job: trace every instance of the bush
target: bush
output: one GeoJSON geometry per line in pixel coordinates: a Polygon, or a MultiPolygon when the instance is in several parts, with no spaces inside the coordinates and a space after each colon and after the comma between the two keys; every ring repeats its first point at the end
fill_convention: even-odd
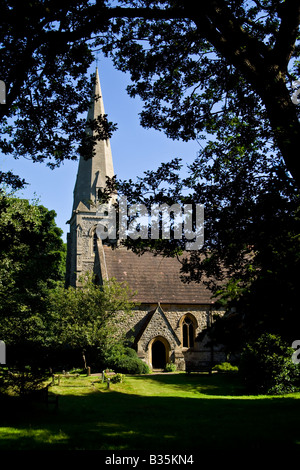
{"type": "Polygon", "coordinates": [[[233,365],[228,362],[222,362],[224,363],[217,364],[211,369],[219,372],[226,373],[236,372],[238,371],[238,367],[233,365]]]}
{"type": "Polygon", "coordinates": [[[122,383],[124,378],[123,374],[119,373],[115,373],[117,374],[111,375],[104,374],[104,381],[107,382],[109,378],[111,384],[112,382],[113,384],[118,383],[122,383]]]}
{"type": "Polygon", "coordinates": [[[117,372],[131,374],[145,374],[150,372],[149,366],[138,357],[136,352],[131,348],[123,348],[122,350],[118,350],[116,354],[111,356],[109,360],[109,366],[113,368],[117,372]]]}
{"type": "Polygon", "coordinates": [[[111,377],[111,383],[121,383],[123,382],[123,378],[124,378],[123,374],[119,373],[116,374],[111,377]]]}
{"type": "Polygon", "coordinates": [[[176,365],[177,364],[172,363],[168,363],[167,365],[166,363],[165,372],[175,372],[177,368],[176,365]]]}
{"type": "Polygon", "coordinates": [[[292,362],[293,349],[283,342],[280,336],[269,334],[263,334],[259,339],[247,345],[242,352],[239,370],[249,392],[253,393],[272,394],[276,394],[289,393],[297,390],[299,386],[299,369],[298,365],[292,362]]]}

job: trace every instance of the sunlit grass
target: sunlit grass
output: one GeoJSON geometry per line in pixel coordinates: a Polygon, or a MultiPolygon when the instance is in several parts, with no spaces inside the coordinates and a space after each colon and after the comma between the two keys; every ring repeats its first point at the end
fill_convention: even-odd
{"type": "Polygon", "coordinates": [[[40,443],[41,444],[52,444],[63,443],[67,442],[68,436],[60,430],[58,433],[53,433],[45,429],[38,429],[29,427],[28,429],[21,429],[10,427],[0,427],[0,435],[1,441],[8,441],[14,446],[16,445],[22,449],[22,447],[27,448],[27,441],[34,442],[38,447],[40,443]]]}

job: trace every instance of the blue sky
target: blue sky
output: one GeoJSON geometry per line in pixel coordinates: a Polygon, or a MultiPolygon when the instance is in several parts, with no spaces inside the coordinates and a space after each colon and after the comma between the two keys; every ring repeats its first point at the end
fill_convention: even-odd
{"type": "MultiPolygon", "coordinates": [[[[184,163],[191,163],[196,157],[199,150],[199,144],[195,142],[186,143],[169,139],[161,132],[143,129],[139,122],[139,113],[142,108],[141,100],[129,98],[125,88],[130,82],[129,78],[123,73],[116,70],[113,66],[111,60],[99,57],[98,66],[105,110],[109,120],[117,124],[118,129],[111,138],[111,144],[115,173],[119,179],[134,179],[138,176],[142,176],[144,171],[157,168],[161,162],[166,162],[175,157],[181,157],[184,163]]],[[[31,199],[38,198],[41,204],[50,209],[54,209],[57,215],[56,223],[64,232],[63,237],[65,241],[69,227],[66,223],[71,215],[74,187],[77,171],[78,162],[72,161],[66,161],[61,167],[54,170],[49,169],[44,163],[37,163],[24,159],[15,160],[11,157],[1,156],[0,164],[3,171],[11,170],[25,179],[29,185],[23,190],[19,192],[17,196],[31,199]]]]}

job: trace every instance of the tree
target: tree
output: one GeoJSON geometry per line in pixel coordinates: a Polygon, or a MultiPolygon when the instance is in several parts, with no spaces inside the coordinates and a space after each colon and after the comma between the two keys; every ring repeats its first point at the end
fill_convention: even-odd
{"type": "Polygon", "coordinates": [[[0,337],[5,342],[8,349],[7,360],[10,364],[22,368],[29,364],[37,364],[43,359],[39,354],[42,345],[47,344],[46,300],[49,290],[64,281],[65,269],[65,248],[61,238],[62,230],[57,227],[54,219],[56,214],[35,202],[31,203],[27,200],[18,198],[14,195],[8,195],[2,189],[0,197],[0,260],[0,337]]]}
{"type": "MultiPolygon", "coordinates": [[[[298,57],[297,41],[300,15],[299,2],[285,1],[250,2],[221,0],[208,2],[196,12],[191,1],[179,2],[159,1],[165,15],[169,13],[168,19],[154,20],[131,19],[115,22],[120,35],[108,41],[107,51],[111,53],[117,67],[124,71],[130,71],[133,83],[129,90],[131,96],[139,95],[146,104],[140,118],[144,126],[164,130],[171,138],[192,139],[199,138],[204,131],[217,136],[225,128],[230,135],[229,127],[241,121],[252,135],[260,136],[264,152],[266,144],[275,151],[280,151],[288,169],[299,183],[296,166],[297,162],[299,128],[299,108],[291,101],[292,89],[292,80],[298,78],[298,63],[291,60],[298,57]],[[170,19],[172,7],[180,9],[183,18],[170,19]]],[[[138,5],[156,6],[156,2],[142,2],[138,5]]]]}
{"type": "Polygon", "coordinates": [[[255,341],[247,344],[243,351],[241,359],[240,370],[241,375],[249,392],[254,393],[278,394],[295,392],[299,389],[299,369],[298,365],[293,363],[291,359],[293,353],[293,349],[283,341],[281,337],[277,335],[264,334],[255,341]]]}
{"type": "MultiPolygon", "coordinates": [[[[92,51],[96,47],[113,54],[116,66],[125,71],[130,71],[134,84],[129,91],[132,96],[139,94],[146,103],[141,118],[142,125],[164,130],[172,138],[194,139],[207,132],[215,136],[225,127],[230,137],[230,128],[236,122],[242,123],[263,147],[280,154],[290,172],[299,185],[300,179],[297,161],[299,134],[299,105],[292,102],[292,83],[299,75],[298,55],[299,2],[268,0],[262,1],[216,0],[202,4],[200,10],[189,0],[145,1],[126,0],[112,8],[106,0],[59,3],[55,0],[18,3],[13,0],[7,0],[1,4],[2,27],[0,31],[2,54],[2,79],[7,83],[7,104],[0,107],[2,131],[2,152],[32,157],[35,162],[48,159],[51,166],[57,165],[65,158],[76,158],[78,145],[86,156],[90,157],[94,142],[80,146],[85,123],[77,116],[88,108],[88,86],[84,75],[93,58],[92,51]]],[[[99,139],[107,136],[113,127],[105,120],[90,125],[97,126],[99,139]]],[[[1,176],[10,181],[12,175],[1,176]]]]}
{"type": "Polygon", "coordinates": [[[82,287],[78,288],[71,287],[67,288],[59,287],[50,292],[48,311],[51,334],[54,342],[53,348],[63,349],[67,347],[81,352],[84,369],[94,360],[99,366],[116,346],[125,342],[125,330],[122,325],[132,314],[134,304],[132,300],[132,293],[127,285],[117,283],[114,279],[104,282],[103,286],[96,285],[92,277],[87,276],[81,280],[82,287]]]}

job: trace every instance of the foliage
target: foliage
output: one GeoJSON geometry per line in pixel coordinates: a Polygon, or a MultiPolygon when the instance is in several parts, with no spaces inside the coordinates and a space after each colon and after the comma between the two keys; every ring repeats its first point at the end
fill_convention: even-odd
{"type": "Polygon", "coordinates": [[[32,202],[19,198],[13,194],[7,194],[3,188],[0,191],[0,205],[1,209],[0,220],[0,234],[1,240],[0,251],[1,261],[0,279],[1,295],[4,301],[9,291],[13,290],[16,298],[15,306],[10,305],[11,310],[18,308],[19,298],[25,292],[39,289],[44,283],[48,289],[53,287],[64,278],[64,271],[65,257],[63,256],[65,249],[61,239],[62,231],[55,224],[56,213],[38,204],[38,200],[32,202]]]}
{"type": "Polygon", "coordinates": [[[45,382],[49,377],[49,372],[42,368],[30,367],[29,365],[21,368],[5,368],[0,371],[0,394],[11,394],[23,397],[29,396],[33,393],[38,391],[45,387],[45,382]]]}
{"type": "MultiPolygon", "coordinates": [[[[164,0],[159,2],[146,0],[125,0],[117,2],[112,6],[108,0],[93,2],[87,0],[58,2],[54,0],[17,2],[6,0],[1,3],[2,26],[0,32],[2,80],[7,84],[6,105],[1,105],[1,150],[7,154],[30,157],[35,161],[48,161],[51,167],[58,165],[66,158],[76,158],[78,149],[83,147],[86,158],[91,156],[90,147],[94,142],[81,146],[85,125],[80,115],[87,110],[90,84],[85,75],[93,60],[93,52],[100,49],[113,56],[115,65],[121,70],[130,72],[133,84],[128,88],[131,96],[139,95],[146,105],[141,115],[141,125],[165,131],[170,138],[188,140],[202,137],[205,132],[213,135],[206,150],[223,138],[243,158],[254,146],[262,156],[267,148],[280,152],[288,169],[299,182],[296,158],[299,138],[299,106],[291,102],[292,82],[299,77],[299,46],[298,42],[299,2],[270,0],[263,2],[249,2],[237,0],[205,2],[199,11],[190,0],[164,0]],[[241,131],[240,140],[236,131],[241,131]]],[[[107,137],[113,127],[106,122],[90,122],[88,126],[98,128],[99,139],[107,137]]],[[[23,184],[12,175],[0,173],[2,179],[14,184],[23,184]]]]}
{"type": "MultiPolygon", "coordinates": [[[[275,155],[279,150],[293,176],[300,182],[293,155],[297,154],[300,128],[299,119],[299,108],[291,101],[292,91],[292,80],[299,77],[299,6],[291,2],[282,3],[275,1],[260,2],[222,1],[207,2],[198,13],[191,1],[160,1],[164,17],[115,19],[115,31],[98,40],[105,43],[104,50],[113,57],[115,65],[121,70],[131,74],[132,84],[127,88],[131,97],[140,96],[144,103],[144,108],[141,114],[141,122],[144,127],[162,130],[172,139],[201,139],[202,149],[205,134],[209,136],[205,149],[207,156],[213,150],[217,152],[227,147],[226,158],[232,151],[242,160],[254,150],[262,156],[270,149],[275,155]],[[179,9],[182,17],[172,17],[172,6],[179,9]]],[[[135,3],[141,7],[156,8],[157,2],[141,0],[135,3]]],[[[127,0],[128,6],[133,3],[127,0]]]]}
{"type": "MultiPolygon", "coordinates": [[[[30,1],[18,2],[7,0],[1,3],[1,16],[8,26],[0,29],[1,57],[1,78],[6,84],[7,91],[6,104],[1,106],[1,136],[0,147],[3,153],[12,154],[17,158],[24,156],[35,161],[46,161],[51,168],[58,166],[65,159],[77,159],[79,146],[87,158],[91,156],[93,141],[85,135],[86,121],[82,114],[88,110],[92,79],[88,80],[86,76],[87,70],[94,59],[89,45],[90,33],[85,28],[89,12],[93,17],[93,10],[87,0],[79,2],[66,1],[62,4],[55,0],[30,2],[30,1]]],[[[102,138],[107,136],[107,119],[103,118],[105,122],[91,121],[88,125],[97,129],[102,138]]],[[[0,172],[0,179],[17,186],[23,183],[13,175],[0,172]]],[[[96,29],[101,32],[103,20],[96,29]]]]}
{"type": "Polygon", "coordinates": [[[155,171],[149,171],[135,182],[129,180],[118,184],[118,192],[126,194],[129,203],[143,203],[148,208],[153,204],[204,204],[204,223],[205,237],[202,250],[185,252],[186,238],[166,240],[127,240],[126,245],[139,254],[148,250],[167,256],[183,255],[180,259],[183,282],[200,282],[205,284],[214,295],[215,305],[227,310],[227,315],[219,319],[213,333],[216,341],[228,344],[230,352],[239,350],[253,332],[271,331],[282,334],[289,341],[295,329],[300,328],[297,298],[300,268],[299,234],[300,230],[299,205],[299,192],[278,159],[274,166],[269,155],[261,159],[256,154],[245,156],[243,163],[233,156],[229,158],[222,154],[208,161],[202,160],[200,165],[193,165],[184,180],[181,175],[181,162],[177,159],[162,165],[155,171]]]}
{"type": "Polygon", "coordinates": [[[138,357],[136,351],[129,347],[122,347],[122,346],[113,349],[107,359],[109,366],[118,372],[128,374],[146,374],[150,372],[149,366],[138,357]]]}
{"type": "Polygon", "coordinates": [[[108,378],[111,384],[112,382],[113,384],[118,383],[122,383],[124,379],[124,374],[118,373],[112,375],[104,374],[105,382],[108,382],[108,378]]]}
{"type": "Polygon", "coordinates": [[[61,236],[62,232],[55,224],[55,212],[47,209],[36,202],[32,203],[1,191],[0,198],[1,211],[0,216],[0,255],[1,259],[0,270],[0,337],[6,344],[8,352],[7,357],[10,364],[23,368],[29,364],[33,367],[37,367],[44,358],[44,349],[49,343],[49,334],[47,330],[46,299],[49,291],[64,280],[65,260],[65,249],[61,236]]]}
{"type": "Polygon", "coordinates": [[[300,382],[300,371],[298,365],[292,362],[293,349],[283,342],[280,336],[273,335],[265,333],[255,341],[247,344],[243,351],[239,369],[241,374],[250,393],[275,394],[279,394],[292,392],[299,388],[300,382]]]}
{"type": "Polygon", "coordinates": [[[117,283],[114,279],[104,282],[103,286],[96,285],[92,277],[87,274],[81,281],[81,288],[68,287],[70,288],[58,287],[51,292],[49,296],[48,314],[52,327],[51,336],[54,340],[53,347],[63,346],[81,350],[85,369],[89,361],[95,358],[99,366],[114,347],[125,340],[122,322],[132,315],[132,310],[135,305],[132,300],[132,293],[127,285],[117,283]]]}
{"type": "Polygon", "coordinates": [[[236,372],[238,371],[238,367],[231,364],[232,363],[226,362],[222,362],[224,363],[217,364],[214,366],[212,370],[213,370],[224,373],[232,372],[236,372]]]}
{"type": "Polygon", "coordinates": [[[176,365],[177,364],[171,363],[167,363],[165,369],[166,372],[175,372],[177,368],[176,365]]]}

